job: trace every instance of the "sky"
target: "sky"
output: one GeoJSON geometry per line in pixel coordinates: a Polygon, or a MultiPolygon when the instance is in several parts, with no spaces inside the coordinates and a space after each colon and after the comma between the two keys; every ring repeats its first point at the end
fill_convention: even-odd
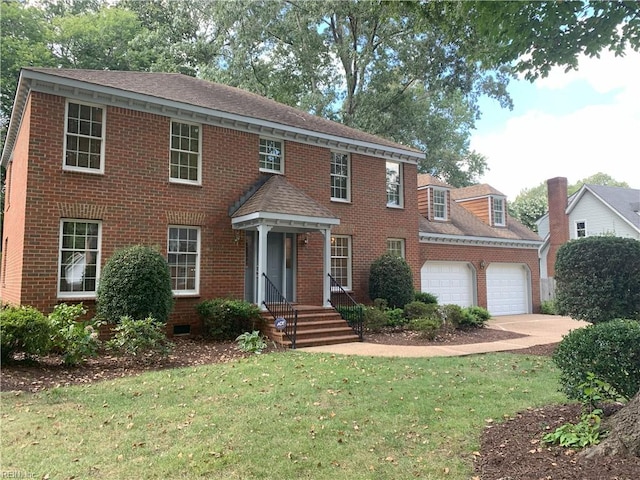
{"type": "Polygon", "coordinates": [[[578,70],[566,72],[561,68],[552,69],[548,77],[531,82],[524,80],[512,81],[508,89],[514,101],[514,110],[502,109],[495,100],[481,99],[482,116],[471,138],[471,148],[486,156],[489,169],[479,182],[491,185],[512,200],[525,188],[532,188],[552,177],[567,177],[569,185],[602,171],[618,181],[625,181],[633,188],[640,188],[640,53],[629,51],[623,58],[606,51],[598,58],[581,57],[578,70]]]}

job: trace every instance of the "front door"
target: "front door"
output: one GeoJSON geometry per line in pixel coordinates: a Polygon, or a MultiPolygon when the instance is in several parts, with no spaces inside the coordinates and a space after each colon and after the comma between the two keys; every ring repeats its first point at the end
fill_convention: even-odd
{"type": "MultiPolygon", "coordinates": [[[[294,301],[295,295],[295,233],[269,232],[267,236],[267,257],[266,274],[270,280],[288,301],[294,301]]],[[[247,232],[246,239],[245,284],[245,300],[255,302],[258,282],[257,274],[258,244],[256,232],[247,232]]]]}

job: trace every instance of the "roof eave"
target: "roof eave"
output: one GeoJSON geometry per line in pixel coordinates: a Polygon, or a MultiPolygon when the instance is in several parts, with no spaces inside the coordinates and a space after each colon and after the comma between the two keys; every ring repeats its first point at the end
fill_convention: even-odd
{"type": "Polygon", "coordinates": [[[511,239],[492,237],[472,236],[447,234],[438,234],[426,232],[419,232],[419,238],[421,243],[462,244],[472,246],[490,246],[506,248],[538,249],[543,242],[538,240],[515,239],[511,239]]]}

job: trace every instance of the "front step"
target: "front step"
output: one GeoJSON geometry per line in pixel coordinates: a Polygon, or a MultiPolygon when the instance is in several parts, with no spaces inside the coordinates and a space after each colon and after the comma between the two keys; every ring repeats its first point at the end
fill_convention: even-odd
{"type": "MultiPolygon", "coordinates": [[[[338,312],[331,308],[315,307],[305,307],[298,308],[298,318],[296,340],[296,348],[355,342],[361,341],[358,336],[338,312]]],[[[282,331],[277,330],[274,325],[273,318],[269,312],[263,312],[263,333],[272,341],[283,346],[290,347],[291,342],[282,331]]]]}

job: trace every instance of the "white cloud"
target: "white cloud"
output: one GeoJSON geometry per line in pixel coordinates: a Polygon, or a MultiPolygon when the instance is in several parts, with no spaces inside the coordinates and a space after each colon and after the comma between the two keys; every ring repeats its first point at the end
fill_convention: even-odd
{"type": "Polygon", "coordinates": [[[493,129],[491,133],[473,135],[471,147],[488,157],[489,171],[480,181],[490,184],[507,195],[512,201],[522,189],[534,187],[549,178],[563,175],[572,183],[599,172],[605,173],[620,181],[625,181],[635,188],[640,186],[640,53],[631,53],[621,58],[607,52],[598,59],[580,59],[580,70],[564,74],[562,69],[553,70],[548,78],[538,81],[534,84],[541,100],[537,107],[520,115],[510,117],[501,128],[493,129]],[[570,113],[558,115],[545,112],[544,91],[570,89],[576,80],[585,80],[599,93],[614,92],[611,102],[606,104],[592,102],[587,98],[570,113]]]}

